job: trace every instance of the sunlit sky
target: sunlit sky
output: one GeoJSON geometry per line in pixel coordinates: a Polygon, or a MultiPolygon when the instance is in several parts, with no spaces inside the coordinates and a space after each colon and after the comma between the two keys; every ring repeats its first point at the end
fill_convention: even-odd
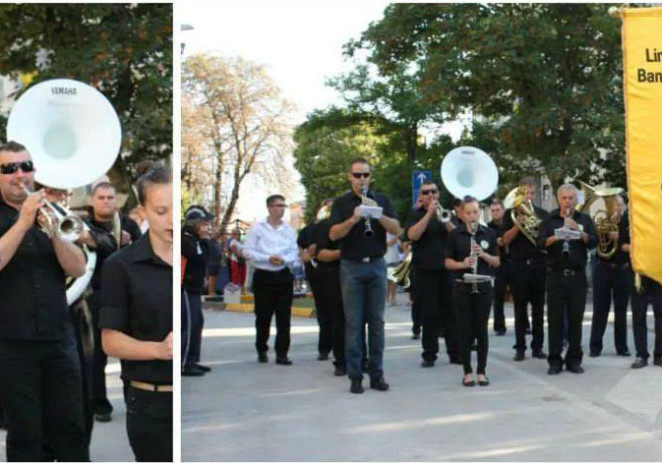
{"type": "MultiPolygon", "coordinates": [[[[380,20],[388,2],[379,0],[333,1],[324,2],[302,1],[220,1],[214,2],[194,1],[176,2],[177,21],[194,29],[182,31],[180,37],[185,46],[183,58],[199,52],[218,54],[222,56],[238,56],[264,66],[271,77],[283,92],[283,97],[297,106],[295,123],[303,122],[307,113],[333,104],[341,106],[342,102],[337,92],[325,85],[326,80],[351,69],[351,65],[343,60],[342,46],[353,38],[358,38],[371,22],[380,20]]],[[[261,216],[264,209],[263,200],[269,193],[257,182],[253,180],[242,186],[238,207],[243,219],[254,220],[250,215],[261,216]]],[[[302,200],[305,192],[301,187],[291,200],[302,200]]]]}

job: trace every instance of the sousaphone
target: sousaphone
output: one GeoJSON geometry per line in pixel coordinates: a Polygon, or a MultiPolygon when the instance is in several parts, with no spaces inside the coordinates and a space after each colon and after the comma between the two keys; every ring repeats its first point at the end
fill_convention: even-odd
{"type": "MultiPolygon", "coordinates": [[[[68,79],[52,79],[32,86],[17,101],[10,114],[7,126],[7,139],[23,144],[31,154],[35,167],[35,181],[52,188],[69,189],[81,187],[91,183],[105,174],[113,165],[119,153],[121,142],[121,128],[119,119],[113,107],[106,97],[94,88],[81,82],[68,79]]],[[[87,260],[86,273],[81,277],[70,282],[67,289],[67,300],[70,305],[79,298],[89,283],[96,264],[96,254],[84,247],[87,260]]]]}

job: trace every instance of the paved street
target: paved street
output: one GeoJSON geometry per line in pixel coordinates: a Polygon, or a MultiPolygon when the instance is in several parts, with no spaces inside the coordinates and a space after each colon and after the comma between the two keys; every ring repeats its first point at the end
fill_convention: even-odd
{"type": "MultiPolygon", "coordinates": [[[[276,366],[272,349],[269,364],[257,364],[254,348],[254,315],[206,310],[202,360],[214,370],[203,378],[183,378],[182,457],[184,461],[369,461],[463,460],[536,461],[659,461],[662,455],[662,368],[650,366],[640,370],[629,369],[633,358],[615,357],[611,324],[605,339],[604,356],[593,359],[585,355],[583,376],[565,372],[553,378],[546,374],[547,362],[533,358],[517,363],[512,360],[514,339],[511,304],[506,309],[508,332],[504,337],[491,336],[487,371],[492,384],[488,387],[461,387],[462,367],[448,364],[445,356],[431,369],[420,368],[420,341],[411,340],[410,314],[405,304],[387,309],[385,375],[392,388],[386,393],[367,389],[363,395],[350,395],[348,379],[334,377],[331,362],[316,361],[317,326],[314,319],[293,319],[291,355],[294,366],[276,366]]],[[[591,320],[589,310],[584,325],[584,347],[586,351],[591,320]]],[[[635,348],[629,331],[631,352],[635,348]]]]}
{"type": "MultiPolygon", "coordinates": [[[[125,412],[122,391],[122,384],[119,376],[120,366],[118,361],[110,359],[106,369],[108,396],[114,408],[111,423],[101,423],[95,422],[92,437],[90,455],[92,461],[135,461],[126,434],[125,417],[125,412]]],[[[3,429],[0,433],[0,461],[6,461],[6,433],[3,429]]]]}

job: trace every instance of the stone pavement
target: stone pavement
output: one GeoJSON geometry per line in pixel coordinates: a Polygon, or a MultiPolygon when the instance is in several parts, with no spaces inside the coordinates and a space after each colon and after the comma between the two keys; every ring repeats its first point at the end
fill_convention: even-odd
{"type": "MultiPolygon", "coordinates": [[[[122,389],[122,383],[119,377],[120,365],[117,360],[110,359],[106,368],[107,382],[107,394],[114,408],[111,422],[105,423],[95,422],[92,434],[92,440],[90,448],[90,456],[92,461],[135,461],[127,438],[125,420],[125,412],[122,389]]],[[[0,461],[6,461],[6,434],[5,430],[0,430],[0,461]]]]}
{"type": "MultiPolygon", "coordinates": [[[[611,324],[605,336],[603,357],[584,359],[585,375],[576,375],[566,372],[554,377],[546,375],[547,362],[536,358],[514,363],[512,305],[506,307],[508,334],[500,338],[491,333],[487,373],[492,383],[489,387],[462,388],[462,370],[442,356],[433,369],[420,367],[420,341],[411,340],[410,311],[403,305],[387,308],[385,377],[392,387],[387,393],[367,389],[363,395],[350,394],[348,378],[334,377],[332,363],[316,361],[317,326],[314,319],[293,318],[290,356],[295,364],[289,367],[276,365],[271,351],[269,364],[257,364],[254,346],[254,315],[206,310],[202,361],[214,369],[203,378],[182,378],[182,460],[189,461],[436,461],[440,460],[525,461],[662,461],[662,368],[650,366],[637,371],[629,368],[632,359],[615,356],[611,324]]],[[[587,349],[591,314],[589,306],[584,324],[583,345],[587,349]]],[[[634,352],[631,329],[629,347],[634,352]]]]}

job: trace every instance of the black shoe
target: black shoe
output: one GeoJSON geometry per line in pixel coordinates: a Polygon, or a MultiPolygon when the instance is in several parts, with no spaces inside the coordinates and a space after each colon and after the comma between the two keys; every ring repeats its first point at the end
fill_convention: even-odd
{"type": "Polygon", "coordinates": [[[412,335],[412,340],[419,340],[420,338],[420,333],[418,333],[414,332],[412,335]]]}
{"type": "Polygon", "coordinates": [[[653,361],[653,365],[658,366],[662,366],[662,357],[655,357],[653,361]]]}
{"type": "Polygon", "coordinates": [[[345,376],[346,374],[346,370],[345,366],[339,365],[341,366],[336,366],[334,370],[334,376],[345,376]]]}
{"type": "Polygon", "coordinates": [[[387,391],[389,388],[389,384],[385,382],[383,376],[378,378],[370,380],[370,387],[371,389],[375,389],[381,391],[387,391]]]}
{"type": "Polygon", "coordinates": [[[562,369],[561,365],[550,365],[547,374],[550,375],[557,375],[561,373],[562,369]]]}
{"type": "Polygon", "coordinates": [[[421,366],[425,368],[429,368],[434,367],[435,363],[436,362],[432,360],[428,360],[424,359],[421,363],[421,366]]]}
{"type": "Polygon", "coordinates": [[[617,352],[617,355],[620,356],[627,357],[631,356],[631,352],[629,350],[625,350],[623,351],[617,352]]]}
{"type": "Polygon", "coordinates": [[[206,374],[202,370],[195,368],[191,365],[184,368],[181,373],[182,376],[197,377],[205,376],[203,375],[206,374]]]}
{"type": "Polygon", "coordinates": [[[506,334],[506,330],[495,330],[496,335],[499,336],[504,336],[506,334]]]}
{"type": "Polygon", "coordinates": [[[584,373],[584,369],[579,365],[575,365],[569,364],[567,365],[566,366],[566,370],[576,374],[580,374],[584,373]]]}
{"type": "Polygon", "coordinates": [[[329,354],[327,353],[319,353],[318,357],[317,358],[318,361],[325,361],[329,359],[329,354]]]}
{"type": "Polygon", "coordinates": [[[111,420],[111,413],[109,412],[107,413],[95,413],[94,417],[96,422],[110,422],[111,420]]]}
{"type": "Polygon", "coordinates": [[[287,357],[286,356],[284,357],[277,357],[276,360],[276,364],[283,365],[292,365],[293,362],[287,357]]]}
{"type": "Polygon", "coordinates": [[[594,357],[599,357],[601,356],[601,352],[597,351],[590,351],[589,356],[589,357],[596,358],[594,357]]]}
{"type": "Polygon", "coordinates": [[[360,394],[364,392],[364,389],[362,385],[362,380],[360,379],[352,379],[351,381],[350,392],[356,394],[360,394]]]}
{"type": "Polygon", "coordinates": [[[489,386],[490,382],[488,376],[487,378],[486,375],[484,380],[478,380],[478,385],[481,386],[489,386]]]}
{"type": "Polygon", "coordinates": [[[268,363],[268,356],[266,352],[259,352],[258,355],[258,362],[261,363],[268,363]]]}
{"type": "Polygon", "coordinates": [[[631,364],[631,368],[634,369],[639,369],[644,367],[648,365],[648,360],[644,358],[640,357],[637,357],[633,363],[631,364]]]}
{"type": "Polygon", "coordinates": [[[546,359],[547,357],[547,355],[541,350],[543,349],[536,349],[532,351],[532,357],[535,358],[542,359],[546,359]]]}
{"type": "Polygon", "coordinates": [[[472,379],[468,381],[465,381],[464,377],[462,380],[462,385],[466,387],[473,387],[476,385],[476,381],[472,379]]]}
{"type": "Polygon", "coordinates": [[[205,373],[210,372],[212,369],[209,367],[198,363],[194,363],[193,366],[195,368],[204,372],[205,373]]]}
{"type": "Polygon", "coordinates": [[[518,350],[515,355],[513,359],[515,361],[521,361],[525,360],[525,352],[522,350],[518,350]]]}
{"type": "Polygon", "coordinates": [[[449,363],[451,364],[462,365],[462,361],[457,357],[453,356],[451,357],[449,357],[449,363]]]}

